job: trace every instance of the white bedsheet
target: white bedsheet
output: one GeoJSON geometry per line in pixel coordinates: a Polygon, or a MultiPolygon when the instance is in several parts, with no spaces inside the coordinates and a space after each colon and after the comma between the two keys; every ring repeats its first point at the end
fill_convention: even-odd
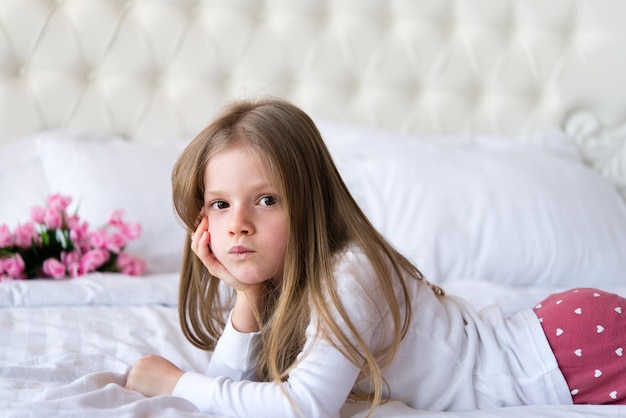
{"type": "MultiPolygon", "coordinates": [[[[0,282],[0,417],[86,416],[95,417],[113,416],[120,418],[143,416],[158,417],[204,417],[187,401],[169,396],[149,398],[123,388],[128,368],[139,358],[150,353],[161,354],[185,370],[205,370],[211,354],[195,348],[184,339],[178,323],[176,303],[177,276],[165,274],[140,278],[111,275],[93,275],[85,278],[61,281],[0,282]]],[[[626,407],[592,406],[543,406],[504,408],[495,410],[439,413],[412,410],[399,402],[390,402],[377,409],[375,417],[425,417],[452,418],[523,417],[596,417],[600,418],[626,416],[626,407]]],[[[447,292],[464,296],[478,307],[497,302],[510,311],[532,305],[549,293],[552,289],[532,288],[519,289],[497,286],[487,282],[459,281],[446,284],[447,292]]],[[[342,411],[342,418],[367,416],[367,404],[347,402],[342,411]]],[[[626,294],[625,288],[606,289],[626,294]]]]}
{"type": "Polygon", "coordinates": [[[196,349],[185,341],[179,329],[176,308],[158,305],[144,306],[68,306],[4,309],[0,311],[0,326],[5,330],[0,337],[0,408],[7,416],[22,415],[27,411],[30,416],[81,416],[88,409],[88,416],[111,416],[114,411],[117,417],[155,416],[198,416],[197,410],[187,401],[171,397],[148,399],[123,387],[129,367],[139,358],[152,352],[162,354],[184,369],[202,370],[208,362],[209,354],[196,349]]]}

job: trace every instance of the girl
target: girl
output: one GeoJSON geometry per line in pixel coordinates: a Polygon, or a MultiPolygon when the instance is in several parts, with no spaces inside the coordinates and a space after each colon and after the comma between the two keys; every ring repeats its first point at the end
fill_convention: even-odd
{"type": "Polygon", "coordinates": [[[170,394],[188,399],[203,411],[229,416],[336,417],[347,398],[372,401],[371,413],[384,399],[399,399],[416,409],[463,410],[512,405],[562,403],[626,403],[626,389],[618,372],[626,367],[618,348],[626,348],[626,326],[620,308],[626,309],[626,301],[612,294],[583,288],[551,297],[536,307],[505,318],[498,307],[476,312],[463,300],[445,295],[440,288],[431,284],[373,228],[346,188],[314,123],[303,111],[284,101],[269,98],[259,102],[235,102],[185,147],[172,172],[175,209],[189,231],[181,275],[179,309],[183,332],[194,345],[213,352],[208,370],[203,374],[184,372],[163,358],[152,355],[137,361],[128,375],[126,386],[148,396],[170,394]],[[584,344],[589,334],[596,338],[593,347],[584,344]]]}

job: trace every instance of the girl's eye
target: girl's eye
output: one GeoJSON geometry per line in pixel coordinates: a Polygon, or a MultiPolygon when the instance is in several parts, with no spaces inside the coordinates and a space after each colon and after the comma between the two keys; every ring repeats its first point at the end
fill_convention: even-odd
{"type": "Polygon", "coordinates": [[[221,209],[225,209],[229,207],[228,203],[227,203],[223,201],[214,201],[216,202],[212,202],[210,206],[214,209],[221,210],[221,209]]]}
{"type": "Polygon", "coordinates": [[[277,199],[273,196],[269,195],[271,196],[265,196],[260,199],[260,201],[261,205],[270,206],[274,205],[277,203],[277,199]]]}

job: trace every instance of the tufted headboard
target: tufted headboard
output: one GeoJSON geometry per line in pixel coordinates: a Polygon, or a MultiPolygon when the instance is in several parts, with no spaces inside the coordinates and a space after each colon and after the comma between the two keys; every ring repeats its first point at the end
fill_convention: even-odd
{"type": "Polygon", "coordinates": [[[228,98],[271,94],[288,97],[316,117],[423,133],[483,132],[519,135],[559,125],[570,110],[591,108],[602,124],[612,127],[626,118],[626,101],[621,86],[626,86],[626,56],[624,51],[626,4],[623,0],[179,0],[1,0],[0,5],[0,142],[7,142],[41,129],[64,128],[116,134],[136,141],[195,134],[228,98]]]}

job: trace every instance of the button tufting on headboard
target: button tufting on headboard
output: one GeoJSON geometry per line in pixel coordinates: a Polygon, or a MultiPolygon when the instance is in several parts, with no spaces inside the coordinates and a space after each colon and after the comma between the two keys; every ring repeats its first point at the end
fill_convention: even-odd
{"type": "Polygon", "coordinates": [[[557,126],[570,108],[595,108],[600,118],[609,125],[619,123],[626,114],[626,104],[617,86],[626,85],[626,59],[619,53],[626,31],[620,16],[626,15],[626,4],[620,0],[475,0],[471,1],[411,0],[312,0],[259,2],[251,0],[196,1],[24,0],[0,2],[0,95],[3,105],[0,115],[0,141],[11,140],[37,130],[62,127],[124,133],[138,139],[187,135],[200,129],[227,99],[267,94],[288,96],[316,117],[363,123],[413,132],[440,133],[460,130],[520,134],[557,126]]]}

